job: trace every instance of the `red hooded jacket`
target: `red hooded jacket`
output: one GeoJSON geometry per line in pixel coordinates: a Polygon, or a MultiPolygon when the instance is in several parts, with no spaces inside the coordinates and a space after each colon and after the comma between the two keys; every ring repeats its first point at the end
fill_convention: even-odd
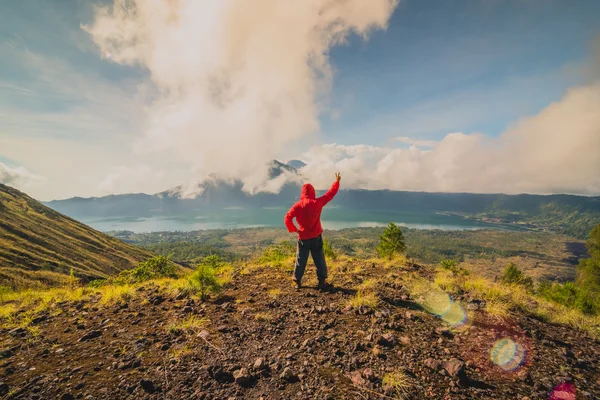
{"type": "Polygon", "coordinates": [[[314,187],[310,184],[303,185],[301,193],[300,201],[294,204],[285,216],[284,221],[289,232],[298,232],[298,236],[300,240],[304,240],[318,237],[323,231],[320,220],[321,213],[322,209],[328,202],[332,200],[339,190],[339,182],[335,181],[328,192],[321,197],[316,198],[314,187]],[[295,226],[293,219],[295,217],[298,227],[295,226]]]}

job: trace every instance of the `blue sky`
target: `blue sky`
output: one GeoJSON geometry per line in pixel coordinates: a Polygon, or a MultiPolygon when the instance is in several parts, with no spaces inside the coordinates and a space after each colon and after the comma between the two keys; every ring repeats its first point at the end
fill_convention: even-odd
{"type": "MultiPolygon", "coordinates": [[[[325,144],[406,147],[410,145],[396,141],[397,137],[440,141],[451,132],[482,133],[491,138],[496,137],[522,119],[536,114],[552,103],[560,101],[568,88],[586,84],[584,65],[589,61],[592,42],[600,33],[600,0],[403,0],[393,12],[386,29],[373,30],[366,39],[352,34],[345,44],[332,47],[329,56],[333,74],[330,91],[317,104],[320,129],[318,134],[294,140],[276,155],[282,158],[300,156],[311,146],[325,144]]],[[[150,73],[145,66],[120,64],[106,57],[82,26],[94,23],[93,2],[81,0],[23,0],[2,2],[0,10],[0,163],[5,164],[4,182],[18,186],[42,199],[99,195],[111,192],[138,191],[153,192],[173,186],[188,178],[190,166],[175,157],[160,161],[160,168],[151,173],[157,179],[148,179],[148,158],[133,164],[135,143],[147,126],[145,112],[156,98],[158,89],[149,82],[150,73]],[[28,176],[17,175],[25,169],[28,176]]]]}

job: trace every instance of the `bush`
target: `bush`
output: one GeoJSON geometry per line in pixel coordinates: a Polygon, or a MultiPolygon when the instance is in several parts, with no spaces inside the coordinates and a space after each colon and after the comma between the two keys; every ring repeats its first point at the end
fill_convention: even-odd
{"type": "Polygon", "coordinates": [[[335,260],[337,259],[337,253],[334,251],[328,238],[324,237],[323,240],[323,248],[325,257],[335,260]]]}
{"type": "Polygon", "coordinates": [[[567,282],[563,284],[544,281],[539,284],[537,292],[539,296],[548,300],[568,307],[577,309],[586,314],[594,314],[599,311],[597,306],[585,291],[572,282],[567,282]]]}
{"type": "Polygon", "coordinates": [[[523,286],[530,290],[533,289],[533,279],[523,274],[521,270],[513,263],[509,263],[506,267],[503,274],[501,281],[506,284],[513,284],[523,286]]]}
{"type": "Polygon", "coordinates": [[[398,226],[391,222],[380,237],[380,241],[378,245],[376,250],[380,257],[385,258],[391,259],[395,256],[401,254],[405,251],[405,244],[403,235],[400,228],[398,226]]]}
{"type": "Polygon", "coordinates": [[[282,263],[295,255],[295,246],[288,242],[284,242],[266,247],[259,259],[260,264],[269,264],[281,265],[282,263]]]}
{"type": "Polygon", "coordinates": [[[205,258],[197,267],[196,271],[192,273],[188,279],[188,283],[190,287],[194,292],[199,293],[201,298],[205,299],[210,292],[218,292],[221,288],[217,276],[217,270],[224,265],[223,261],[216,254],[205,258]]]}
{"type": "Polygon", "coordinates": [[[468,275],[468,271],[465,269],[459,266],[457,261],[455,260],[442,260],[440,263],[440,267],[451,272],[456,275],[468,275]]]}
{"type": "Polygon", "coordinates": [[[176,277],[176,267],[165,256],[155,256],[139,264],[136,268],[129,270],[121,271],[117,277],[109,279],[107,283],[112,283],[117,285],[121,285],[138,283],[158,278],[169,277],[173,278],[176,277]]]}

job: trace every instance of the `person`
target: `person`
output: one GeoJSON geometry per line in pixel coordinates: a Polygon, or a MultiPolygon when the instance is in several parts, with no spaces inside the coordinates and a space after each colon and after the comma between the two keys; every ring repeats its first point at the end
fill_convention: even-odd
{"type": "Polygon", "coordinates": [[[300,290],[303,276],[310,252],[316,267],[316,271],[318,280],[318,290],[323,291],[329,287],[326,282],[327,276],[327,269],[324,252],[322,234],[323,231],[320,219],[322,208],[333,199],[339,189],[341,177],[340,173],[335,174],[336,179],[329,191],[319,198],[316,198],[315,190],[313,186],[309,183],[303,185],[301,192],[300,200],[292,206],[285,216],[284,221],[287,228],[290,233],[298,233],[298,239],[295,266],[293,276],[293,282],[297,290],[300,290]],[[298,227],[292,222],[295,217],[298,227]]]}

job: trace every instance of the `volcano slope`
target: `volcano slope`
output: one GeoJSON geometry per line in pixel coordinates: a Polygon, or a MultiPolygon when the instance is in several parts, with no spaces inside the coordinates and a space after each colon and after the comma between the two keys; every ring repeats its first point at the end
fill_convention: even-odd
{"type": "MultiPolygon", "coordinates": [[[[314,278],[308,275],[305,289],[294,292],[288,269],[269,265],[243,265],[234,270],[221,292],[203,301],[185,291],[186,279],[149,281],[139,286],[108,287],[100,290],[86,288],[72,289],[70,297],[52,301],[6,299],[3,303],[0,356],[0,394],[10,399],[388,399],[392,398],[479,399],[576,399],[600,398],[600,344],[593,330],[550,323],[539,315],[501,307],[489,299],[502,298],[498,293],[480,296],[476,290],[458,289],[449,297],[439,290],[439,272],[400,260],[391,262],[342,259],[331,265],[331,277],[336,288],[326,293],[317,292],[314,278]]],[[[309,266],[307,275],[315,274],[309,266]]]]}
{"type": "Polygon", "coordinates": [[[133,268],[139,262],[152,257],[151,253],[104,234],[47,207],[23,193],[11,187],[0,184],[0,286],[8,286],[18,288],[35,288],[65,284],[69,279],[69,273],[84,281],[108,277],[122,270],[133,268]]]}

